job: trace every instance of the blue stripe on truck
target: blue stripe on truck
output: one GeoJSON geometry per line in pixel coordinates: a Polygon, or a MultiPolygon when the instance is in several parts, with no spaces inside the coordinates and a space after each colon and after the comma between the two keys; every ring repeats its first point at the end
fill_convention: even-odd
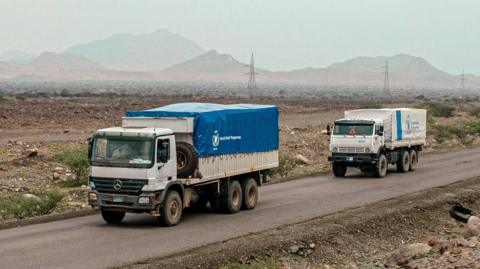
{"type": "Polygon", "coordinates": [[[398,110],[396,111],[397,127],[397,140],[402,140],[403,136],[402,123],[402,114],[400,110],[398,110]]]}

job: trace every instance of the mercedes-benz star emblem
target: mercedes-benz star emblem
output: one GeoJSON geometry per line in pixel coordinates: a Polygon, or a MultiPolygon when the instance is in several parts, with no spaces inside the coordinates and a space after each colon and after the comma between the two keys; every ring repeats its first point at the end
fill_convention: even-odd
{"type": "Polygon", "coordinates": [[[113,188],[116,190],[120,190],[122,187],[122,181],[119,179],[115,179],[117,180],[114,180],[113,184],[113,188]]]}

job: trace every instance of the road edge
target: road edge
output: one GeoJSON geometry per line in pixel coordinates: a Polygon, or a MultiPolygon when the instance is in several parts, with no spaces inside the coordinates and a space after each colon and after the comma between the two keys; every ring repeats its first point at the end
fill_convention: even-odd
{"type": "Polygon", "coordinates": [[[20,227],[31,225],[51,222],[68,219],[86,216],[91,215],[98,214],[98,210],[90,209],[82,209],[82,210],[70,212],[59,213],[37,216],[31,218],[23,219],[12,221],[8,221],[4,223],[0,223],[0,230],[2,230],[20,227]]]}

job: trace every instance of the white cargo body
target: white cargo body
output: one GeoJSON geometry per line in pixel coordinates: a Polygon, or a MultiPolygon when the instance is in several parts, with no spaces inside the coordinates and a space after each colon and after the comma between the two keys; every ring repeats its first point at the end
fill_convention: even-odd
{"type": "MultiPolygon", "coordinates": [[[[198,167],[198,176],[180,180],[185,181],[186,185],[201,183],[221,178],[270,169],[278,166],[278,149],[273,151],[248,153],[242,154],[230,154],[202,157],[199,158],[198,167]]],[[[162,118],[140,117],[123,117],[122,122],[122,127],[135,129],[142,128],[147,128],[170,129],[175,136],[177,142],[186,142],[193,145],[193,125],[194,119],[191,117],[178,118],[166,117],[162,118]]]]}
{"type": "Polygon", "coordinates": [[[362,120],[383,121],[385,143],[385,147],[392,149],[399,147],[421,145],[425,145],[426,141],[426,110],[422,109],[406,108],[397,108],[393,109],[389,108],[383,109],[370,109],[350,110],[344,112],[344,118],[351,120],[362,120]]]}

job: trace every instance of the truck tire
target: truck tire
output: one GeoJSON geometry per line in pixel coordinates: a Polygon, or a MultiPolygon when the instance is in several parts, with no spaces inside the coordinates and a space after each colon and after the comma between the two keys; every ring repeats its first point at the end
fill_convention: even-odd
{"type": "Polygon", "coordinates": [[[101,210],[101,214],[105,222],[109,223],[110,224],[120,224],[123,220],[126,214],[126,212],[118,211],[108,211],[103,208],[101,210]]]}
{"type": "Polygon", "coordinates": [[[405,173],[409,171],[410,167],[410,155],[408,151],[406,150],[402,150],[399,155],[399,159],[397,160],[397,164],[396,164],[398,172],[405,173]]]}
{"type": "Polygon", "coordinates": [[[347,173],[347,165],[345,163],[337,162],[333,162],[332,167],[333,165],[333,172],[336,178],[337,177],[345,177],[346,171],[347,173]]]}
{"type": "Polygon", "coordinates": [[[410,152],[410,165],[409,170],[411,171],[415,171],[418,161],[418,154],[416,150],[412,149],[410,152]]]}
{"type": "Polygon", "coordinates": [[[158,219],[161,225],[168,227],[177,225],[180,221],[182,216],[183,208],[182,200],[180,194],[174,190],[170,190],[167,194],[160,210],[160,215],[158,219]]]}
{"type": "Polygon", "coordinates": [[[386,176],[387,171],[388,167],[388,164],[386,156],[384,154],[380,154],[379,159],[375,165],[372,170],[373,171],[373,175],[378,178],[382,178],[386,176]]]}
{"type": "Polygon", "coordinates": [[[242,194],[243,200],[242,205],[242,209],[246,210],[250,210],[255,208],[258,201],[258,186],[257,181],[253,178],[248,178],[244,180],[243,180],[241,185],[242,189],[242,194]]]}
{"type": "Polygon", "coordinates": [[[176,142],[177,160],[177,176],[181,178],[187,178],[193,174],[198,165],[198,157],[197,153],[195,149],[191,144],[184,142],[176,142]]]}
{"type": "Polygon", "coordinates": [[[232,214],[239,212],[242,206],[242,189],[240,183],[236,180],[234,180],[229,183],[228,190],[227,194],[219,197],[219,208],[223,213],[232,214]]]}

